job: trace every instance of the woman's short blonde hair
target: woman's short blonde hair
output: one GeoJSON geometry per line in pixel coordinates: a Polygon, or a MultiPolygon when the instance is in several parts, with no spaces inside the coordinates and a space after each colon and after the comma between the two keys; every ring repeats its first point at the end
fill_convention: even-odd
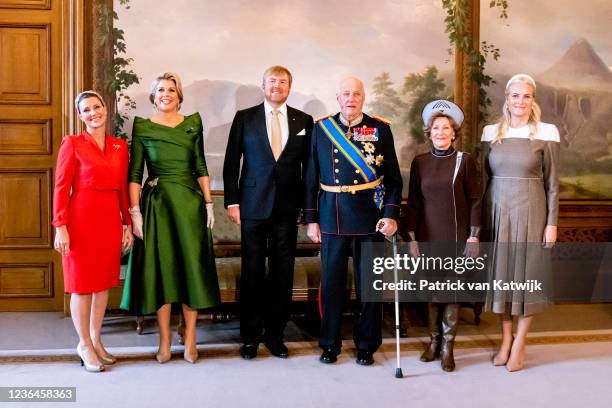
{"type": "Polygon", "coordinates": [[[461,126],[456,123],[452,117],[442,112],[436,112],[431,115],[427,124],[423,129],[425,135],[427,139],[431,139],[431,129],[435,120],[438,118],[447,118],[453,129],[455,133],[455,140],[461,136],[461,126]]]}
{"type": "Polygon", "coordinates": [[[168,80],[173,81],[176,87],[177,95],[179,98],[179,109],[183,101],[183,91],[182,84],[180,78],[177,73],[169,72],[164,72],[156,77],[151,84],[149,95],[149,99],[151,103],[155,105],[155,94],[158,86],[160,82],[164,80],[168,80]]]}
{"type": "Polygon", "coordinates": [[[75,98],[74,104],[76,109],[79,114],[81,113],[79,105],[83,100],[88,99],[94,97],[98,99],[102,105],[102,106],[106,107],[105,103],[102,97],[98,92],[91,90],[87,90],[78,94],[75,98]]]}

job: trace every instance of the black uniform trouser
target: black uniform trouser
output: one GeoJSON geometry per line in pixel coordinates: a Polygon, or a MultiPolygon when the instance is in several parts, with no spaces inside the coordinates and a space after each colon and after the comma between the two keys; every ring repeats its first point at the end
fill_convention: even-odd
{"type": "Polygon", "coordinates": [[[259,343],[264,333],[264,341],[271,341],[282,340],[284,329],[288,320],[292,292],[297,235],[296,219],[281,219],[273,216],[265,220],[241,219],[241,267],[240,290],[240,330],[244,343],[259,343]],[[268,272],[266,275],[266,255],[268,259],[268,272]]]}
{"type": "Polygon", "coordinates": [[[381,242],[385,238],[379,233],[371,235],[357,236],[349,236],[322,234],[321,259],[321,296],[322,316],[319,346],[324,349],[331,348],[341,349],[341,328],[343,307],[347,296],[347,279],[348,257],[352,252],[355,283],[357,299],[360,304],[360,312],[356,318],[353,334],[353,339],[357,349],[375,352],[382,343],[382,303],[360,302],[361,286],[361,244],[369,242],[381,242]]]}

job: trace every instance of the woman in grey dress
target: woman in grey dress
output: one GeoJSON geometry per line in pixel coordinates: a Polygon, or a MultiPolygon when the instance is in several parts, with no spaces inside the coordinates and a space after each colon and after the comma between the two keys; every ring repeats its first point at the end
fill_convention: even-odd
{"type": "MultiPolygon", "coordinates": [[[[500,123],[484,127],[482,138],[482,153],[485,193],[483,205],[483,227],[488,239],[493,243],[492,279],[499,281],[520,283],[535,280],[544,282],[549,272],[542,246],[551,247],[557,239],[558,196],[559,188],[557,166],[560,144],[558,130],[554,125],[540,122],[541,110],[535,101],[536,83],[529,75],[520,74],[512,77],[507,83],[505,93],[506,97],[500,123]]],[[[505,365],[508,371],[518,371],[524,366],[526,337],[534,314],[543,310],[548,303],[544,293],[532,293],[523,290],[497,291],[489,292],[485,308],[501,315],[502,329],[502,345],[492,360],[495,366],[505,365]],[[516,335],[513,336],[513,316],[517,316],[516,335]]]]}

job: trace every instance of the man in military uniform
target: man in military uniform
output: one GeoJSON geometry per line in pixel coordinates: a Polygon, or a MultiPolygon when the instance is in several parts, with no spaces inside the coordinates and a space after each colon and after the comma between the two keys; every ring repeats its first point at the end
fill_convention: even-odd
{"type": "MultiPolygon", "coordinates": [[[[334,364],[341,349],[341,327],[342,311],[346,293],[348,258],[352,254],[357,296],[360,297],[361,281],[361,269],[361,247],[363,243],[384,241],[384,236],[392,236],[397,229],[401,198],[402,181],[389,122],[383,119],[366,115],[362,111],[365,98],[363,83],[358,78],[350,77],[341,81],[337,95],[340,113],[318,119],[313,131],[310,156],[305,177],[306,190],[304,216],[308,226],[307,236],[314,242],[321,242],[321,302],[322,318],[319,344],[323,351],[319,361],[334,364]]],[[[374,363],[373,354],[382,342],[381,324],[382,316],[382,305],[378,303],[362,303],[354,331],[354,341],[358,351],[356,363],[369,366],[374,363]]]]}

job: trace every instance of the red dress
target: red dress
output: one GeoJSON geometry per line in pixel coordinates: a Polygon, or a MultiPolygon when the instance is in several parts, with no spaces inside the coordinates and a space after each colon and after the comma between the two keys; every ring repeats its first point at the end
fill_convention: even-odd
{"type": "Polygon", "coordinates": [[[54,215],[52,224],[56,227],[67,225],[70,241],[70,250],[68,255],[63,257],[64,291],[70,293],[88,294],[102,291],[117,285],[119,280],[122,233],[122,224],[132,224],[128,212],[127,174],[128,164],[128,147],[125,141],[107,135],[105,141],[105,152],[101,150],[88,132],[84,131],[81,135],[64,137],[58,154],[54,195],[54,215]]]}

